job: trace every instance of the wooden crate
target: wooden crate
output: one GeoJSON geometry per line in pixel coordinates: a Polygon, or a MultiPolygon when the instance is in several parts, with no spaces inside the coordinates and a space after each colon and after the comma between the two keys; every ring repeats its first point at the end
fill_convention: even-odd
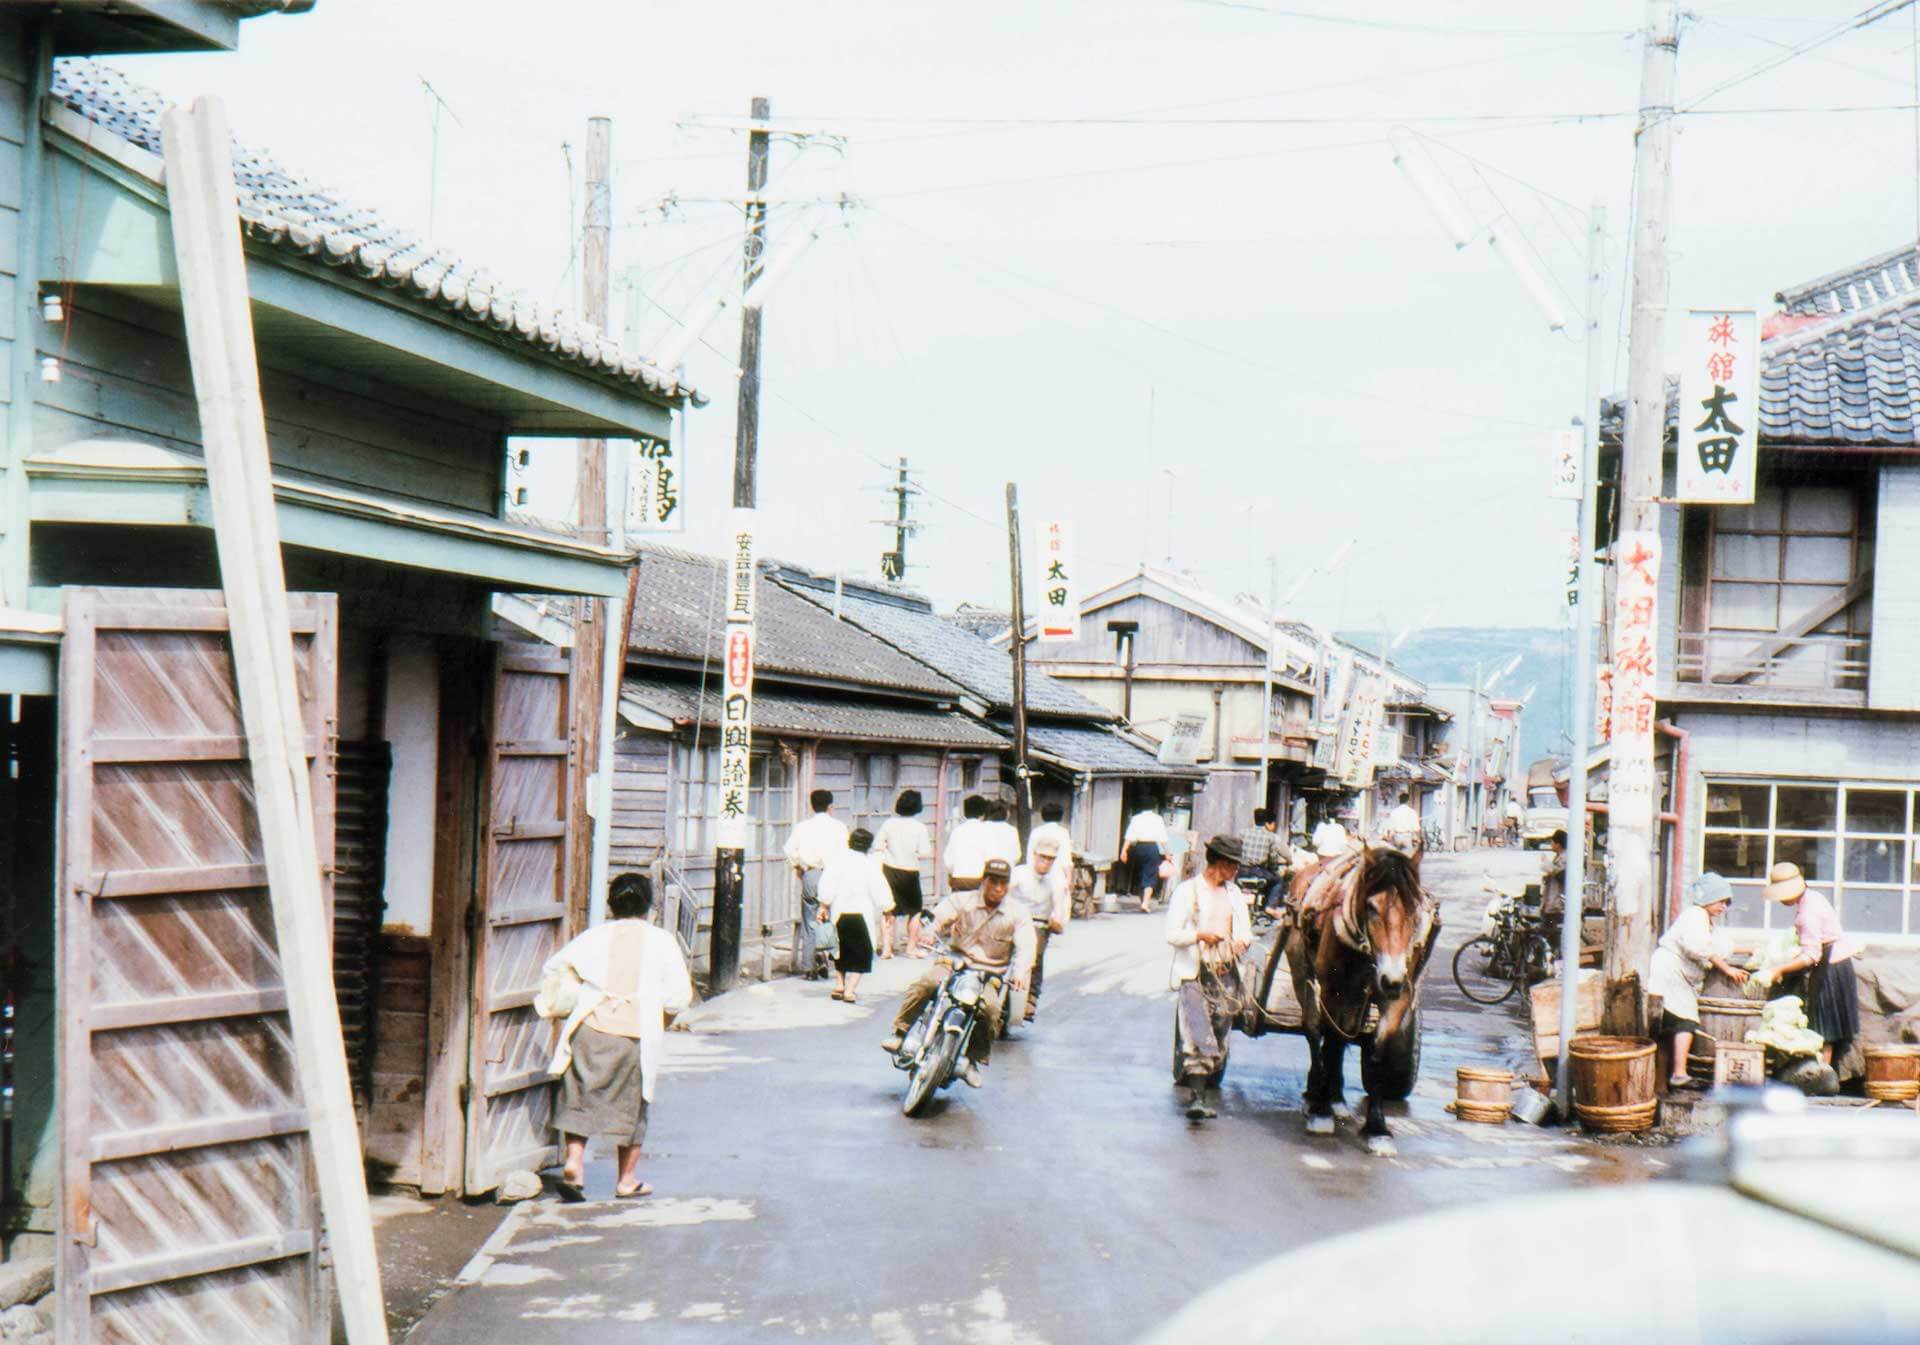
{"type": "MultiPolygon", "coordinates": [[[[1561,987],[1558,978],[1531,987],[1529,994],[1536,1052],[1543,1063],[1557,1062],[1559,1051],[1559,1034],[1561,1011],[1561,987]]],[[[1582,969],[1577,973],[1576,992],[1576,1033],[1593,1031],[1601,1027],[1604,985],[1602,972],[1597,969],[1582,969]]]]}
{"type": "Polygon", "coordinates": [[[1758,1043],[1718,1040],[1715,1044],[1713,1082],[1716,1087],[1729,1084],[1737,1085],[1760,1086],[1766,1083],[1765,1048],[1758,1043]]]}

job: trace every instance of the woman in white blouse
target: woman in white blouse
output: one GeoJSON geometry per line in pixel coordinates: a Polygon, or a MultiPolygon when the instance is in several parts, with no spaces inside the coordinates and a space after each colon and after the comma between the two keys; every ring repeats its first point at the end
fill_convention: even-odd
{"type": "Polygon", "coordinates": [[[893,956],[895,917],[905,917],[908,956],[918,956],[924,903],[920,865],[935,855],[929,830],[919,817],[923,804],[919,791],[908,789],[898,796],[894,815],[882,825],[873,847],[892,892],[892,908],[881,919],[879,957],[884,960],[893,956]]]}

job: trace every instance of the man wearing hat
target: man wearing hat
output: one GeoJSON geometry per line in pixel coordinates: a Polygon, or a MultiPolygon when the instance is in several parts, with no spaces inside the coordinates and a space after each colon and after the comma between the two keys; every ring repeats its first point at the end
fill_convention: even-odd
{"type": "Polygon", "coordinates": [[[1744,984],[1748,973],[1729,964],[1714,951],[1711,923],[1725,913],[1733,896],[1728,880],[1714,872],[1705,872],[1688,887],[1689,904],[1662,937],[1652,957],[1647,990],[1663,999],[1659,1033],[1672,1039],[1669,1089],[1697,1088],[1705,1085],[1691,1079],[1686,1068],[1694,1034],[1700,1030],[1698,996],[1709,967],[1716,968],[1736,984],[1744,984]]]}
{"type": "MultiPolygon", "coordinates": [[[[953,953],[982,970],[1004,976],[1015,992],[1026,989],[1026,969],[1033,961],[1034,931],[1030,918],[1006,901],[1012,869],[1003,858],[985,860],[978,890],[950,894],[939,903],[932,920],[935,937],[945,940],[953,953]]],[[[933,961],[904,996],[883,1049],[895,1053],[927,1003],[937,994],[951,966],[944,956],[933,961]]],[[[970,1087],[982,1087],[981,1069],[989,1063],[992,1042],[1001,1027],[1004,1003],[999,995],[988,994],[982,1004],[987,1030],[974,1032],[969,1041],[968,1062],[961,1077],[970,1087]]]]}
{"type": "Polygon", "coordinates": [[[1071,897],[1066,887],[1055,880],[1055,870],[1061,851],[1061,842],[1053,835],[1038,830],[1033,840],[1031,861],[1014,869],[1009,884],[1008,903],[1029,918],[1034,935],[1034,953],[1028,976],[1028,988],[1023,1020],[1027,1024],[1035,1021],[1038,1000],[1042,992],[1045,954],[1051,935],[1063,932],[1071,913],[1071,897]]]}
{"type": "Polygon", "coordinates": [[[1237,837],[1216,834],[1206,845],[1203,872],[1179,885],[1168,902],[1167,939],[1174,950],[1169,984],[1177,992],[1176,1015],[1182,1051],[1182,1083],[1187,1092],[1186,1115],[1193,1120],[1211,1119],[1216,1113],[1204,1099],[1208,1080],[1224,1066],[1230,1030],[1243,1002],[1237,960],[1253,941],[1248,910],[1235,885],[1242,855],[1237,837]]]}

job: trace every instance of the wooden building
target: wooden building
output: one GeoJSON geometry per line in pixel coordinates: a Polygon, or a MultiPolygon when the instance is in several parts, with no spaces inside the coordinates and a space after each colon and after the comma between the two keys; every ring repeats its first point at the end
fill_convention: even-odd
{"type": "MultiPolygon", "coordinates": [[[[57,1253],[63,1339],[220,1339],[238,1319],[259,1344],[324,1337],[328,1302],[321,1238],[228,645],[159,142],[159,99],[108,68],[55,53],[228,43],[245,5],[182,2],[163,5],[9,5],[0,16],[0,244],[9,426],[0,506],[0,745],[18,770],[0,773],[0,854],[18,1017],[13,1164],[5,1183],[12,1250],[57,1253]]],[[[567,659],[547,647],[496,639],[489,607],[496,592],[620,596],[625,560],[597,546],[508,522],[502,506],[508,436],[659,437],[686,394],[671,377],[253,151],[236,147],[235,170],[269,446],[335,926],[337,986],[370,1164],[425,1191],[479,1192],[554,1155],[545,1067],[552,1030],[529,1009],[540,965],[568,930],[565,845],[570,756],[567,659]]]]}

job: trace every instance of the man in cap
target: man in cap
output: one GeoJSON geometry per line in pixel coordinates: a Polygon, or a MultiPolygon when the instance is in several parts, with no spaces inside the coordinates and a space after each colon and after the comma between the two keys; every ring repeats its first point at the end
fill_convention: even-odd
{"type": "MultiPolygon", "coordinates": [[[[1006,900],[1012,871],[1003,859],[986,860],[978,890],[951,894],[938,903],[932,925],[936,937],[945,940],[953,953],[979,969],[1006,977],[1015,992],[1026,989],[1026,969],[1033,959],[1034,927],[1024,911],[1016,911],[1006,900]]],[[[950,967],[945,956],[932,963],[905,994],[883,1049],[895,1053],[927,1003],[938,993],[950,967]]],[[[989,1063],[992,1041],[1000,1030],[1004,1004],[999,994],[988,994],[983,1003],[985,1030],[975,1030],[969,1041],[969,1060],[961,1077],[970,1087],[982,1087],[981,1069],[989,1063]]]]}
{"type": "Polygon", "coordinates": [[[1028,980],[1027,1000],[1022,1022],[1033,1023],[1037,1013],[1037,1003],[1042,991],[1045,954],[1051,935],[1064,932],[1071,913],[1071,898],[1065,886],[1054,880],[1061,849],[1061,842],[1054,835],[1035,833],[1031,862],[1013,870],[1009,886],[1008,902],[1031,921],[1035,945],[1028,980]]]}
{"type": "Polygon", "coordinates": [[[1187,1093],[1186,1115],[1193,1120],[1211,1119],[1216,1113],[1204,1096],[1210,1079],[1225,1066],[1230,1031],[1243,1002],[1237,960],[1253,942],[1248,911],[1235,886],[1242,853],[1237,837],[1216,835],[1206,843],[1204,871],[1180,885],[1169,900],[1166,938],[1174,950],[1169,984],[1177,993],[1177,1030],[1182,1052],[1182,1081],[1187,1093]]]}

